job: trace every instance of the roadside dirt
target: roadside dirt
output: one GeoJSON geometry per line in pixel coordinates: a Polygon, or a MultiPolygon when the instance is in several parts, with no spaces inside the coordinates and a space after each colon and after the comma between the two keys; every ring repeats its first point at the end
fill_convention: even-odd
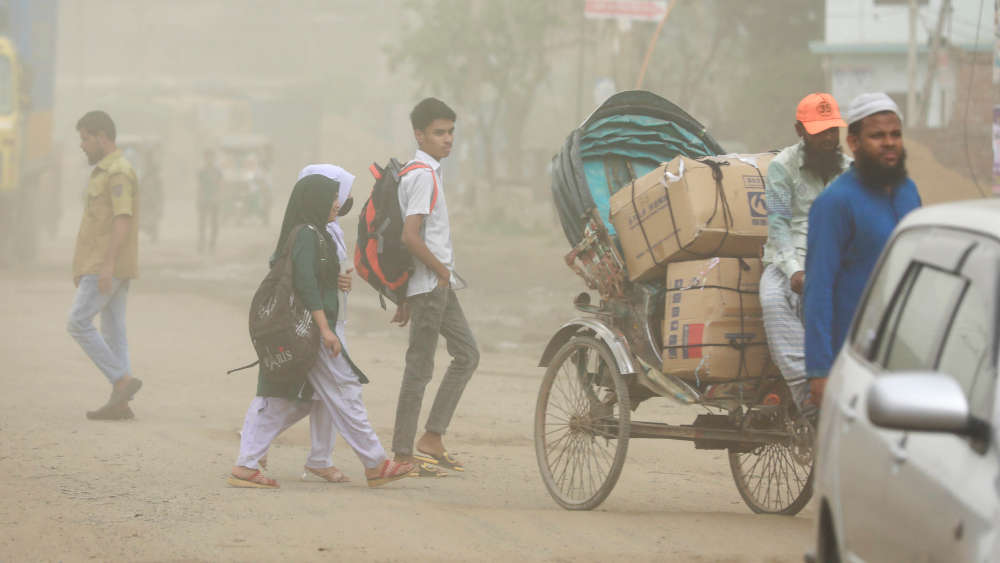
{"type": "MultiPolygon", "coordinates": [[[[532,441],[532,417],[542,370],[535,364],[549,336],[574,314],[570,300],[584,287],[560,261],[567,247],[559,232],[472,233],[471,225],[455,225],[459,270],[472,286],[459,294],[483,353],[480,368],[468,388],[446,439],[452,452],[466,463],[467,472],[435,480],[408,479],[374,491],[364,486],[361,464],[339,439],[333,461],[355,481],[348,484],[303,483],[298,478],[308,450],[308,425],[300,423],[278,439],[270,454],[270,474],[282,484],[278,492],[227,488],[225,477],[237,453],[239,428],[256,385],[252,369],[228,377],[224,371],[254,358],[246,333],[246,305],[261,276],[276,225],[224,230],[216,258],[196,256],[190,220],[168,209],[167,217],[182,217],[167,226],[158,246],[142,241],[142,276],[129,296],[129,331],[133,368],[145,385],[132,404],[138,418],[128,422],[90,422],[83,413],[105,401],[109,386],[64,329],[74,290],[68,272],[73,242],[68,234],[49,242],[38,264],[29,271],[0,270],[0,355],[5,361],[0,408],[0,561],[235,561],[312,560],[355,561],[799,561],[811,542],[815,513],[813,504],[795,518],[756,516],[744,506],[731,479],[724,452],[697,451],[687,443],[633,440],[621,479],[607,501],[595,511],[577,514],[561,510],[549,497],[538,474],[532,441]]],[[[351,353],[373,380],[364,390],[370,417],[384,445],[389,445],[407,332],[390,326],[373,293],[356,280],[349,316],[351,353]]],[[[633,418],[689,424],[700,410],[653,399],[641,406],[633,418]]],[[[442,346],[429,393],[433,393],[448,358],[442,346]]]]}

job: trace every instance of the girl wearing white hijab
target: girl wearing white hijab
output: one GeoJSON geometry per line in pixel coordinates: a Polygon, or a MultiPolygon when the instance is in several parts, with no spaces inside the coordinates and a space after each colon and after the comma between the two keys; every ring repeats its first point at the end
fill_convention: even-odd
{"type": "MultiPolygon", "coordinates": [[[[361,381],[344,353],[332,357],[322,346],[317,365],[325,375],[323,379],[310,377],[314,390],[313,400],[308,402],[274,397],[256,397],[250,407],[244,429],[263,427],[262,436],[277,435],[308,414],[310,418],[311,450],[302,475],[303,481],[315,477],[334,483],[349,482],[349,478],[333,465],[331,458],[338,427],[347,443],[352,447],[368,469],[371,462],[386,459],[386,455],[367,418],[367,413],[361,401],[361,381]]],[[[350,264],[344,232],[337,220],[350,209],[350,193],[355,177],[341,167],[330,164],[311,164],[301,170],[298,180],[311,175],[322,175],[339,183],[338,201],[340,205],[339,216],[327,224],[327,230],[336,245],[338,258],[341,264],[350,264]]],[[[334,331],[344,351],[348,348],[345,336],[347,296],[351,289],[351,268],[342,271],[338,278],[339,298],[339,312],[334,331]]],[[[261,440],[263,449],[260,465],[266,465],[266,449],[271,440],[261,440]]]]}

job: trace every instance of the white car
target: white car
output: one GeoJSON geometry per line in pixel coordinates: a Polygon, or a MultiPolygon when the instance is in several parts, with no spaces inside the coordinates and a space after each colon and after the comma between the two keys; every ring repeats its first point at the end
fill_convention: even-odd
{"type": "Polygon", "coordinates": [[[917,562],[1000,561],[997,543],[1000,464],[1000,399],[997,386],[1000,310],[1000,200],[976,200],[921,208],[908,215],[895,230],[868,285],[846,341],[833,366],[822,403],[818,433],[815,490],[819,503],[815,557],[817,561],[917,562]]]}

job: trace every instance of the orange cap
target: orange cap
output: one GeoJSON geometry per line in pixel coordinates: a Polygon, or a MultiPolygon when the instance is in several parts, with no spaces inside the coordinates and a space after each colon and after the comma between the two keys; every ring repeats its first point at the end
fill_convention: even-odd
{"type": "Polygon", "coordinates": [[[846,123],[842,120],[836,100],[829,93],[813,93],[808,95],[799,102],[796,113],[796,119],[801,122],[808,133],[814,135],[832,127],[847,127],[846,123]]]}

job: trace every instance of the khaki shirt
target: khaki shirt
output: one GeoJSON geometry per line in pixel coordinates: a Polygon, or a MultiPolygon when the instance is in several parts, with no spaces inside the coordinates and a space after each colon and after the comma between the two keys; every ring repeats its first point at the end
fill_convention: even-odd
{"type": "Polygon", "coordinates": [[[120,215],[132,216],[130,229],[118,253],[113,276],[120,279],[137,278],[139,201],[137,177],[132,167],[118,149],[103,158],[93,169],[85,194],[85,207],[76,244],[73,266],[73,278],[85,275],[98,275],[105,259],[111,239],[113,217],[120,215]]]}

